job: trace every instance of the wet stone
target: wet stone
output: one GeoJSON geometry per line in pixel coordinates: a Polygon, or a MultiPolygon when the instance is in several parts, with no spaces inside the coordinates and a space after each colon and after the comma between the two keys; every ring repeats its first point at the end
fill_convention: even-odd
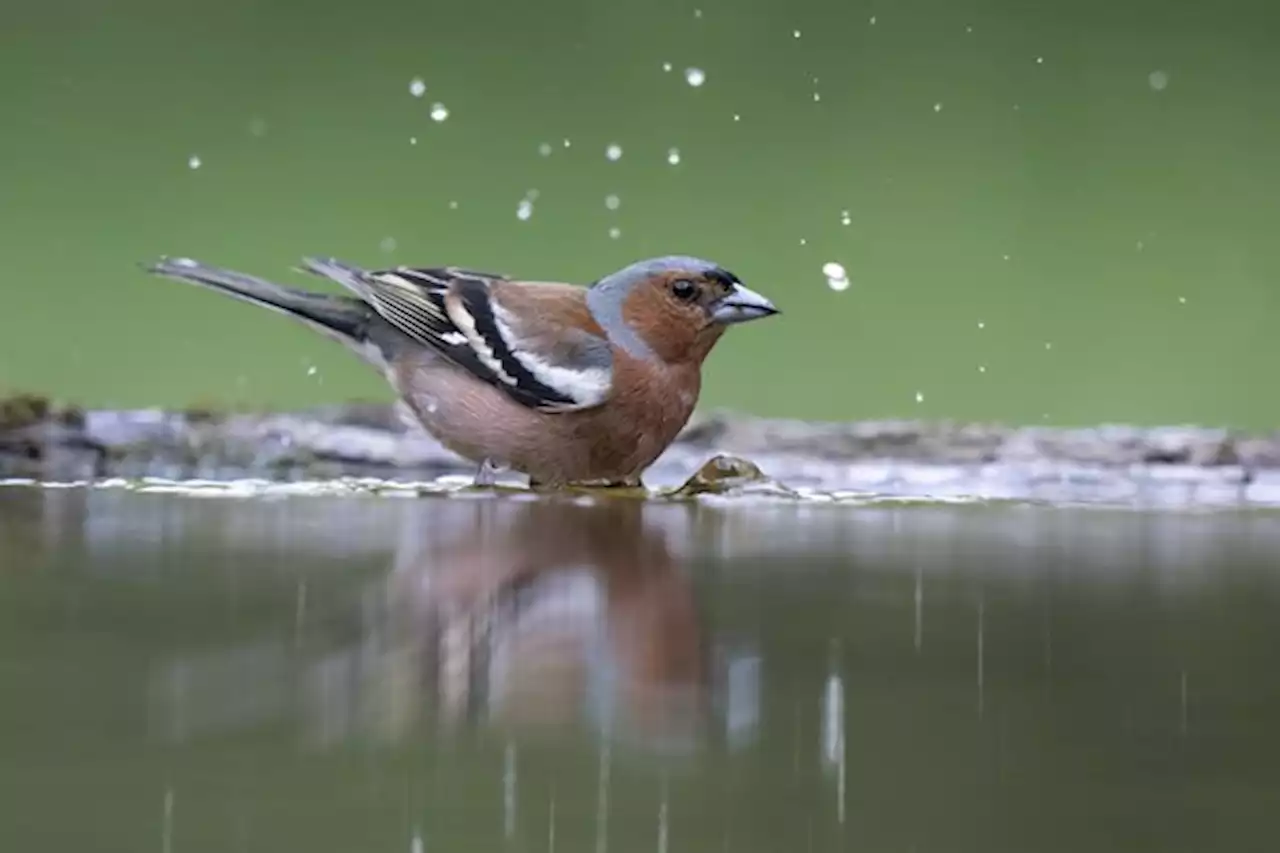
{"type": "MultiPolygon", "coordinates": [[[[980,496],[999,498],[1189,506],[1280,505],[1280,433],[1244,435],[1221,429],[1177,426],[1147,428],[1123,425],[1065,429],[914,421],[811,422],[710,412],[698,415],[643,478],[649,487],[676,489],[704,471],[710,459],[735,459],[754,466],[780,490],[876,492],[889,495],[980,496]]],[[[407,424],[393,405],[360,403],[273,414],[220,413],[213,409],[88,411],[59,406],[38,396],[26,395],[0,400],[0,478],[26,477],[49,481],[155,476],[177,479],[259,477],[278,482],[358,476],[417,482],[448,476],[473,476],[474,465],[454,455],[426,433],[407,424]]],[[[743,489],[748,483],[731,479],[703,491],[743,489]]]]}

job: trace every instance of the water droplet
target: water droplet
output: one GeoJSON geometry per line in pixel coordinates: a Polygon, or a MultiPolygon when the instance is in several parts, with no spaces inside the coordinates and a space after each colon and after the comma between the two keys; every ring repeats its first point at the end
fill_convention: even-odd
{"type": "Polygon", "coordinates": [[[619,209],[621,201],[618,195],[614,194],[611,194],[605,197],[605,207],[611,211],[619,209]]]}
{"type": "Polygon", "coordinates": [[[972,33],[973,31],[973,27],[971,26],[966,26],[965,29],[966,33],[972,33]]]}
{"type": "Polygon", "coordinates": [[[824,264],[822,268],[823,275],[826,277],[828,286],[834,291],[844,291],[851,285],[846,271],[842,264],[832,261],[824,264]]]}
{"type": "Polygon", "coordinates": [[[305,373],[309,376],[314,376],[318,373],[318,368],[314,365],[310,365],[305,373]]]}
{"type": "Polygon", "coordinates": [[[447,204],[451,210],[455,210],[459,208],[459,204],[456,200],[452,200],[447,204]]]}
{"type": "Polygon", "coordinates": [[[1008,254],[1003,254],[1001,258],[1005,261],[1009,261],[1012,257],[1008,254]]]}
{"type": "Polygon", "coordinates": [[[983,321],[978,321],[977,326],[977,328],[981,330],[985,328],[985,322],[983,321]]]}
{"type": "Polygon", "coordinates": [[[987,372],[986,371],[986,367],[983,365],[979,365],[978,368],[978,372],[983,373],[987,372]]]}
{"type": "Polygon", "coordinates": [[[871,16],[869,20],[870,25],[874,26],[875,25],[877,20],[876,16],[871,16]]]}
{"type": "Polygon", "coordinates": [[[1180,304],[1186,304],[1188,299],[1184,296],[1180,296],[1179,295],[1178,300],[1180,304]]]}
{"type": "Polygon", "coordinates": [[[389,236],[382,239],[379,245],[381,250],[386,253],[390,253],[395,251],[398,245],[396,239],[393,237],[389,236]]]}
{"type": "Polygon", "coordinates": [[[1037,56],[1035,60],[1037,64],[1043,64],[1044,60],[1042,56],[1037,56]]]}
{"type": "Polygon", "coordinates": [[[547,142],[542,142],[538,148],[538,153],[544,157],[550,156],[553,150],[552,145],[547,142]]]}
{"type": "Polygon", "coordinates": [[[1017,103],[1013,104],[1012,109],[1015,111],[1020,111],[1020,107],[1017,103]]]}
{"type": "Polygon", "coordinates": [[[821,98],[820,93],[816,92],[814,92],[812,97],[814,102],[820,102],[821,98]]]}
{"type": "Polygon", "coordinates": [[[428,414],[435,414],[439,408],[439,404],[437,398],[433,396],[427,396],[425,400],[425,409],[428,414]]]}
{"type": "Polygon", "coordinates": [[[936,102],[933,106],[933,110],[936,112],[941,112],[943,105],[941,102],[936,102]]]}
{"type": "Polygon", "coordinates": [[[681,161],[681,154],[678,148],[674,147],[668,149],[666,157],[668,164],[673,165],[678,165],[681,161]]]}
{"type": "Polygon", "coordinates": [[[672,63],[668,62],[662,62],[662,69],[664,72],[668,72],[672,71],[673,67],[672,63]]]}
{"type": "Polygon", "coordinates": [[[571,140],[566,137],[563,141],[563,146],[566,150],[571,147],[571,140]]]}
{"type": "Polygon", "coordinates": [[[248,127],[250,135],[261,138],[266,135],[267,129],[267,124],[265,120],[259,117],[255,117],[250,120],[248,127]]]}
{"type": "Polygon", "coordinates": [[[924,401],[924,397],[923,392],[917,391],[915,395],[915,399],[917,403],[921,403],[924,401]]]}
{"type": "Polygon", "coordinates": [[[703,14],[702,9],[694,9],[694,17],[698,19],[702,18],[703,14]]]}
{"type": "Polygon", "coordinates": [[[412,96],[416,98],[421,98],[426,93],[427,89],[424,79],[416,77],[410,81],[409,90],[412,96]]]}
{"type": "Polygon", "coordinates": [[[201,168],[202,164],[201,158],[197,155],[191,155],[188,160],[188,165],[189,169],[194,170],[201,168]]]}
{"type": "Polygon", "coordinates": [[[802,247],[803,246],[807,245],[807,239],[803,237],[799,239],[799,243],[802,247]]]}
{"type": "Polygon", "coordinates": [[[415,136],[411,136],[409,141],[411,146],[416,146],[418,141],[417,137],[415,136]]]}
{"type": "Polygon", "coordinates": [[[608,232],[609,238],[617,240],[621,235],[621,229],[615,226],[610,228],[608,232]]]}
{"type": "Polygon", "coordinates": [[[735,122],[739,122],[741,118],[740,115],[735,113],[733,116],[733,121],[735,122]]]}
{"type": "Polygon", "coordinates": [[[1148,76],[1148,82],[1150,87],[1155,91],[1162,91],[1167,87],[1169,80],[1169,76],[1165,71],[1159,70],[1154,70],[1148,76]]]}
{"type": "Polygon", "coordinates": [[[1045,342],[1044,346],[1045,350],[1051,350],[1053,346],[1051,342],[1045,342]]]}
{"type": "Polygon", "coordinates": [[[535,201],[539,198],[540,194],[539,190],[535,188],[526,191],[525,198],[531,201],[535,201]]]}
{"type": "Polygon", "coordinates": [[[688,84],[693,87],[699,87],[704,84],[706,77],[705,72],[701,69],[694,67],[685,69],[685,78],[688,84]]]}
{"type": "Polygon", "coordinates": [[[517,207],[516,217],[521,221],[526,221],[530,219],[533,214],[533,201],[527,198],[520,201],[517,207]]]}
{"type": "Polygon", "coordinates": [[[443,122],[449,117],[449,111],[445,105],[441,102],[437,102],[432,105],[430,112],[431,119],[436,122],[443,122]]]}
{"type": "Polygon", "coordinates": [[[797,29],[793,31],[793,38],[797,39],[801,38],[801,30],[797,29]]]}
{"type": "Polygon", "coordinates": [[[847,226],[851,225],[851,213],[847,210],[841,210],[841,223],[843,226],[847,226]]]}
{"type": "Polygon", "coordinates": [[[606,149],[606,158],[611,161],[616,161],[620,159],[623,153],[622,147],[616,143],[610,143],[606,149]]]}

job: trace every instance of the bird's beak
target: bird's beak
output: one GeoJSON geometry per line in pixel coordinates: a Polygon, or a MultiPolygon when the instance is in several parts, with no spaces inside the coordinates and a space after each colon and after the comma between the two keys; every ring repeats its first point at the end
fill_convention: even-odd
{"type": "Polygon", "coordinates": [[[712,306],[711,317],[713,322],[723,325],[741,323],[780,313],[770,300],[740,284],[736,284],[731,292],[712,306]]]}

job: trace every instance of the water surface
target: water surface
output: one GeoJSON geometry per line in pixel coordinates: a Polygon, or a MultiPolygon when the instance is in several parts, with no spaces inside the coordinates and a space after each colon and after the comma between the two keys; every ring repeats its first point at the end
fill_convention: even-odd
{"type": "Polygon", "coordinates": [[[215,851],[628,850],[1177,851],[1272,849],[1280,828],[1280,679],[1273,653],[1280,645],[1280,520],[1275,515],[1112,512],[1020,506],[863,507],[439,497],[214,499],[113,490],[0,488],[1,849],[215,851]]]}

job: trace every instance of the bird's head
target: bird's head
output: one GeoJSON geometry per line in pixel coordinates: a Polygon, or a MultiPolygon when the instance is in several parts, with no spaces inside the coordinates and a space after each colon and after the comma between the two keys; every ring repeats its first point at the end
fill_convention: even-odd
{"type": "Polygon", "coordinates": [[[587,293],[587,303],[596,320],[614,342],[635,357],[657,358],[667,362],[702,361],[728,326],[780,313],[770,300],[744,286],[737,276],[711,261],[685,256],[667,256],[636,262],[595,282],[587,293]]]}

